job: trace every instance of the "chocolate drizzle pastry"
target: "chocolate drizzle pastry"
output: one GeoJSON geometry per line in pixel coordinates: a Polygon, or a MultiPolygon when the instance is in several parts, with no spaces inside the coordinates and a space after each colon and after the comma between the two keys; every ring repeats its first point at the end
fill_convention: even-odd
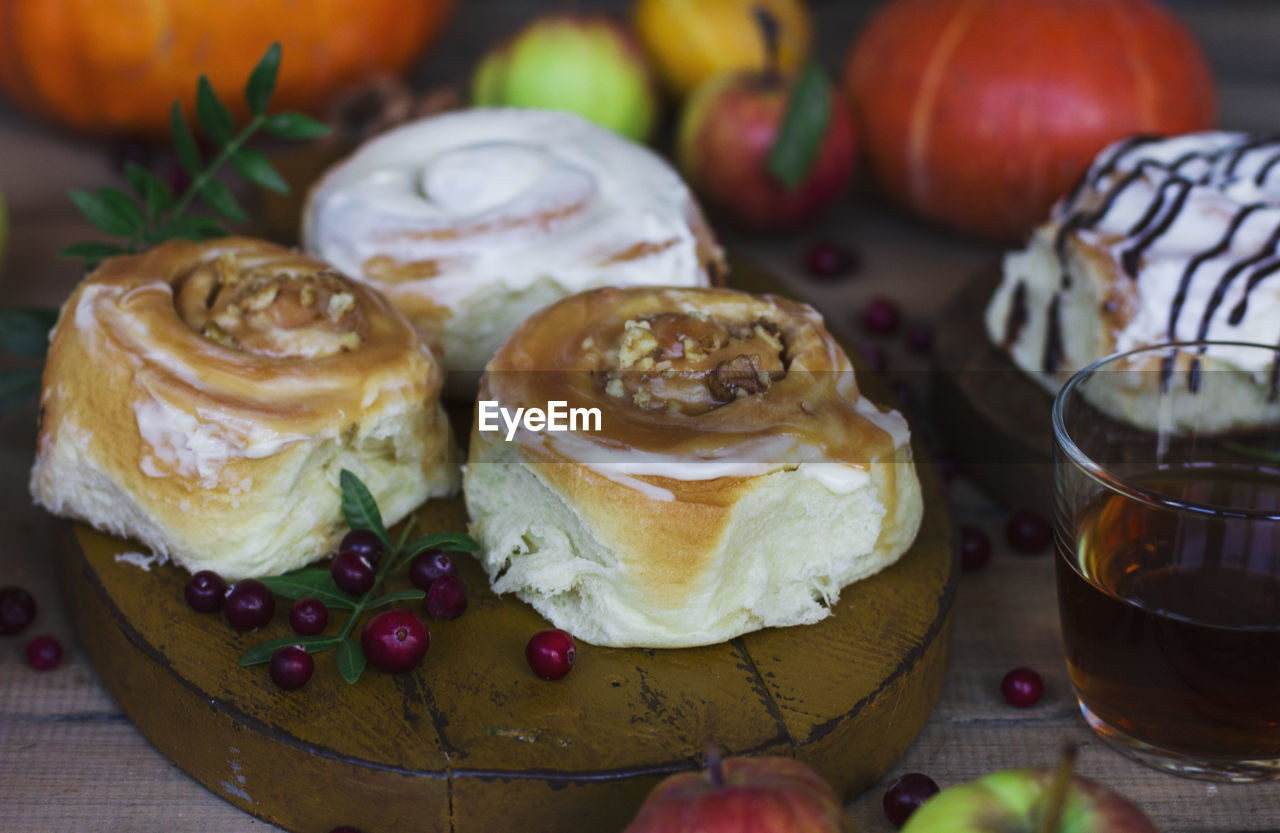
{"type": "MultiPolygon", "coordinates": [[[[1222,340],[1276,345],[1280,357],[1280,135],[1259,136],[1226,132],[1204,132],[1165,139],[1141,135],[1116,143],[1102,152],[1071,192],[1056,205],[1049,220],[1034,232],[1025,249],[1005,256],[1004,280],[988,307],[986,325],[992,341],[1052,391],[1074,371],[1110,353],[1175,341],[1222,340]]],[[[1256,367],[1243,354],[1236,369],[1280,376],[1275,361],[1256,367]]],[[[1158,374],[1165,386],[1177,363],[1166,362],[1158,374]]],[[[1189,359],[1185,370],[1199,372],[1199,361],[1189,359]]]]}

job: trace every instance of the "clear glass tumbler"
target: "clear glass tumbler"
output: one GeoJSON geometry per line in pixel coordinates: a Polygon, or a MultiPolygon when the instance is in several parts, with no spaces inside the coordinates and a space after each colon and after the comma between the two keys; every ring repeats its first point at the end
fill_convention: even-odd
{"type": "Polygon", "coordinates": [[[1082,370],[1060,390],[1053,407],[1056,571],[1063,640],[1071,679],[1085,720],[1100,736],[1127,755],[1158,768],[1194,777],[1245,782],[1280,777],[1280,347],[1217,342],[1159,346],[1109,357],[1082,370]]]}

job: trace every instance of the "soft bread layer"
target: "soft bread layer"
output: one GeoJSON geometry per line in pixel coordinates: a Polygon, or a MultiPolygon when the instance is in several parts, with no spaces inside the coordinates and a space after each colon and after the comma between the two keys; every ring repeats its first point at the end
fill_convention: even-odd
{"type": "Polygon", "coordinates": [[[329,171],[308,195],[302,229],[304,248],[383,292],[408,316],[442,357],[446,370],[479,373],[515,324],[539,307],[582,290],[607,285],[706,285],[719,282],[724,270],[721,252],[687,187],[670,165],[653,152],[572,114],[546,111],[474,108],[410,123],[373,139],[329,171]],[[494,326],[493,312],[500,312],[503,327],[494,326]]]}
{"type": "Polygon", "coordinates": [[[45,370],[41,427],[31,485],[36,501],[56,514],[78,518],[110,533],[131,538],[191,570],[213,569],[230,579],[284,572],[326,555],[346,531],[340,504],[339,473],[347,467],[368,484],[389,524],[405,516],[428,497],[455,492],[459,474],[452,436],[438,398],[442,374],[405,319],[381,299],[315,261],[271,244],[234,238],[206,244],[168,243],[143,256],[111,259],[81,284],[66,303],[54,332],[45,370]],[[229,286],[261,279],[261,290],[222,306],[200,286],[211,316],[230,327],[197,332],[187,314],[205,315],[205,302],[180,313],[186,286],[210,270],[229,286]]]}
{"type": "MultiPolygon", "coordinates": [[[[716,643],[764,627],[810,624],[827,617],[843,586],[873,574],[896,561],[914,539],[924,508],[908,449],[900,450],[894,462],[874,465],[865,483],[842,495],[794,467],[751,478],[723,478],[694,484],[696,499],[652,500],[583,466],[571,464],[527,465],[507,442],[483,442],[467,466],[465,488],[469,513],[478,520],[472,530],[483,546],[482,562],[498,593],[515,592],[550,621],[588,643],[615,646],[678,647],[716,643]]],[[[683,491],[692,484],[662,479],[661,486],[683,491]]]]}

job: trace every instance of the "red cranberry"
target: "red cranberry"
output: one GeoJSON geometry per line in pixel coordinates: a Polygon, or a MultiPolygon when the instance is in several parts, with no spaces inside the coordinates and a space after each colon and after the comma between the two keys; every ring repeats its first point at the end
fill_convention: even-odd
{"type": "Polygon", "coordinates": [[[362,557],[372,566],[377,566],[383,554],[383,545],[376,533],[366,529],[358,529],[349,531],[343,538],[339,547],[339,552],[355,552],[362,557]]]}
{"type": "Polygon", "coordinates": [[[424,591],[429,591],[433,582],[438,578],[445,575],[457,576],[458,568],[450,553],[435,548],[424,552],[414,557],[411,562],[409,571],[412,584],[417,588],[424,591]]]}
{"type": "Polygon", "coordinates": [[[1029,668],[1019,667],[1008,672],[1004,677],[1001,684],[1001,691],[1005,699],[1010,705],[1020,708],[1027,708],[1033,706],[1040,701],[1044,692],[1043,680],[1037,672],[1029,668]]]}
{"type": "Polygon", "coordinates": [[[222,608],[227,594],[227,584],[217,573],[207,570],[202,570],[192,575],[186,583],[184,590],[184,596],[189,606],[197,612],[206,613],[216,612],[222,608]]]}
{"type": "Polygon", "coordinates": [[[1052,541],[1052,526],[1043,516],[1028,510],[1018,510],[1011,516],[1006,525],[1006,534],[1009,544],[1016,550],[1025,554],[1035,554],[1045,549],[1052,541]]]}
{"type": "Polygon", "coordinates": [[[283,646],[275,651],[271,658],[269,672],[272,681],[282,690],[295,690],[306,684],[314,673],[314,660],[303,647],[297,645],[283,646]]]}
{"type": "Polygon", "coordinates": [[[298,635],[315,635],[321,633],[326,627],[328,620],[328,609],[319,599],[308,597],[296,601],[291,607],[289,617],[291,627],[298,635]]]}
{"type": "Polygon", "coordinates": [[[961,566],[963,570],[972,570],[980,568],[987,564],[991,556],[991,542],[989,537],[982,529],[969,525],[963,525],[960,530],[961,542],[961,566]]]}
{"type": "Polygon", "coordinates": [[[939,792],[939,787],[932,779],[923,774],[914,772],[902,775],[890,784],[883,797],[882,804],[886,817],[895,828],[901,828],[920,805],[939,792]]]}
{"type": "Polygon", "coordinates": [[[25,649],[26,658],[29,665],[34,669],[40,671],[51,670],[59,664],[62,658],[62,648],[57,639],[49,635],[42,635],[35,637],[28,642],[25,649]]]}
{"type": "Polygon", "coordinates": [[[907,347],[914,352],[921,353],[928,353],[932,347],[933,339],[933,328],[929,322],[916,320],[908,323],[905,333],[905,339],[907,347]]]}
{"type": "Polygon", "coordinates": [[[896,303],[884,297],[875,297],[863,308],[862,319],[863,327],[869,332],[881,335],[889,334],[895,331],[899,325],[900,316],[896,303]]]}
{"type": "Polygon", "coordinates": [[[468,600],[466,583],[456,575],[444,575],[435,580],[428,591],[425,602],[428,615],[434,620],[450,620],[458,618],[466,610],[468,600]]]}
{"type": "Polygon", "coordinates": [[[170,188],[175,195],[182,195],[192,183],[189,175],[176,158],[171,156],[167,156],[159,161],[154,167],[154,171],[170,188]]]}
{"type": "Polygon", "coordinates": [[[526,659],[532,671],[538,676],[546,680],[557,680],[568,674],[573,667],[576,655],[576,647],[572,636],[562,629],[548,629],[536,633],[529,641],[526,648],[526,659]]]}
{"type": "Polygon", "coordinates": [[[944,482],[949,482],[960,473],[961,468],[959,459],[955,455],[948,452],[941,452],[934,456],[933,462],[935,469],[944,482]]]}
{"type": "Polygon", "coordinates": [[[368,561],[354,551],[343,551],[336,556],[331,565],[331,574],[337,586],[345,592],[353,596],[361,596],[374,586],[375,580],[375,573],[368,561]]]}
{"type": "Polygon", "coordinates": [[[830,241],[821,241],[813,246],[808,253],[806,260],[807,270],[814,278],[832,278],[842,276],[852,272],[858,267],[858,258],[854,253],[830,241]]]}
{"type": "Polygon", "coordinates": [[[275,607],[275,598],[267,586],[257,579],[245,579],[235,584],[225,600],[223,610],[224,618],[235,630],[246,631],[258,628],[268,623],[274,615],[275,607]]]}
{"type": "Polygon", "coordinates": [[[888,356],[885,350],[876,344],[869,342],[865,342],[859,346],[859,352],[870,370],[875,373],[882,373],[888,368],[889,364],[888,356]]]}
{"type": "Polygon", "coordinates": [[[893,379],[889,384],[890,391],[898,405],[904,408],[911,408],[916,404],[915,391],[907,381],[902,379],[893,379]]]}
{"type": "Polygon", "coordinates": [[[364,653],[369,663],[380,670],[391,673],[401,673],[411,670],[421,662],[429,647],[430,635],[424,623],[413,613],[400,609],[390,609],[377,614],[366,623],[362,633],[361,642],[364,653]]]}
{"type": "Polygon", "coordinates": [[[16,586],[6,586],[0,589],[0,635],[7,636],[16,635],[29,626],[36,616],[37,606],[33,596],[23,588],[16,586]]]}

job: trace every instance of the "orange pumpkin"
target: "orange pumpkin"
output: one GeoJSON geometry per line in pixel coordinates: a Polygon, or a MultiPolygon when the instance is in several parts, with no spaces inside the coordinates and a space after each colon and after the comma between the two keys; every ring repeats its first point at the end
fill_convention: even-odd
{"type": "Polygon", "coordinates": [[[1098,151],[1114,140],[1138,132],[1170,134],[1208,128],[1215,110],[1211,73],[1195,40],[1168,12],[1149,0],[891,0],[870,23],[852,49],[845,71],[845,83],[856,110],[872,170],[890,196],[927,219],[984,237],[1006,240],[1021,237],[1046,216],[1054,200],[1067,191],[1098,151]]]}
{"type": "Polygon", "coordinates": [[[437,32],[453,6],[453,0],[307,0],[304,4],[287,0],[0,0],[0,87],[14,104],[75,129],[102,134],[167,135],[170,104],[176,98],[192,114],[196,81],[203,72],[235,114],[244,114],[242,88],[251,69],[272,42],[280,41],[284,53],[272,108],[319,111],[330,93],[377,75],[402,72],[437,32]]]}

